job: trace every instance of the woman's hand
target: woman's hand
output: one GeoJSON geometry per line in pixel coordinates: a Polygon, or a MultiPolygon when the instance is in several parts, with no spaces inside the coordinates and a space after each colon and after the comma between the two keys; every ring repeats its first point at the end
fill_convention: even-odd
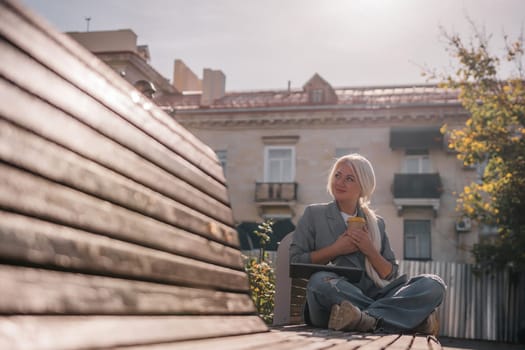
{"type": "Polygon", "coordinates": [[[349,234],[348,230],[344,232],[343,232],[333,244],[333,246],[337,253],[337,256],[350,254],[356,252],[358,249],[357,245],[354,243],[350,235],[349,234]]]}
{"type": "Polygon", "coordinates": [[[348,235],[352,241],[357,247],[369,260],[373,267],[381,278],[385,278],[391,273],[393,268],[392,264],[385,259],[374,246],[372,241],[371,241],[369,232],[366,226],[362,229],[348,229],[348,235]]]}
{"type": "Polygon", "coordinates": [[[325,264],[333,260],[339,256],[344,255],[350,254],[358,251],[358,247],[352,242],[352,240],[347,231],[344,231],[333,244],[310,253],[311,262],[315,264],[325,264]]]}
{"type": "Polygon", "coordinates": [[[362,229],[350,228],[344,233],[349,237],[351,241],[357,248],[359,250],[366,256],[370,256],[372,254],[377,253],[372,241],[370,240],[370,236],[366,226],[362,229]]]}

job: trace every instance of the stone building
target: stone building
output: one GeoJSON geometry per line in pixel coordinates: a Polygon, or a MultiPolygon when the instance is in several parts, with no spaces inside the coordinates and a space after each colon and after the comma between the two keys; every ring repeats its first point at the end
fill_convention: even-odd
{"type": "Polygon", "coordinates": [[[174,60],[174,75],[171,83],[150,66],[148,47],[137,45],[136,35],[130,30],[100,32],[67,33],[132,83],[140,79],[145,79],[154,83],[160,92],[155,95],[154,101],[172,114],[174,118],[216,151],[225,171],[233,213],[240,230],[250,233],[255,223],[267,218],[281,220],[282,234],[292,230],[308,204],[330,201],[326,188],[328,170],[338,156],[357,151],[370,159],[376,170],[377,185],[372,205],[385,220],[393,249],[399,259],[471,262],[470,248],[489,231],[479,229],[455,211],[457,193],[479,176],[477,169],[465,168],[446,147],[446,141],[439,130],[445,124],[452,128],[461,126],[468,116],[458,100],[456,91],[445,90],[434,85],[334,87],[317,73],[301,87],[281,90],[226,92],[226,76],[220,70],[204,69],[201,80],[182,60],[174,60]]]}
{"type": "Polygon", "coordinates": [[[142,80],[150,82],[156,87],[156,97],[166,94],[172,94],[178,92],[171,83],[150,65],[150,55],[148,45],[137,45],[137,36],[131,29],[123,29],[121,30],[95,31],[87,32],[68,32],[67,34],[120,74],[126,80],[132,84],[142,80]]]}
{"type": "Polygon", "coordinates": [[[328,171],[336,157],[357,151],[370,159],[376,170],[377,185],[372,204],[385,219],[393,248],[399,259],[408,259],[471,262],[470,247],[479,240],[478,230],[456,212],[456,194],[478,176],[476,169],[466,169],[447,148],[440,129],[445,123],[450,127],[462,126],[468,116],[458,100],[456,91],[445,90],[434,85],[425,85],[335,88],[316,73],[302,88],[266,91],[226,92],[203,102],[203,93],[195,91],[169,97],[161,103],[171,106],[174,118],[216,151],[223,165],[228,183],[235,221],[241,224],[260,222],[263,218],[289,219],[296,224],[307,204],[331,200],[326,189],[328,171]]]}

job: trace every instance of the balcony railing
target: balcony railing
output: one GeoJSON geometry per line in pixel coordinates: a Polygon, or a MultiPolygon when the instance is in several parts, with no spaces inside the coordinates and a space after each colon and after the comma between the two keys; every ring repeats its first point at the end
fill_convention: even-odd
{"type": "Polygon", "coordinates": [[[293,182],[279,183],[265,183],[257,182],[255,190],[255,202],[284,202],[295,201],[297,197],[297,183],[293,182]]]}
{"type": "Polygon", "coordinates": [[[394,198],[418,198],[435,199],[440,198],[442,191],[442,184],[440,176],[438,173],[427,173],[421,174],[394,174],[393,192],[394,198]]]}
{"type": "Polygon", "coordinates": [[[405,207],[431,207],[437,217],[440,204],[440,197],[443,191],[441,179],[438,173],[427,173],[423,174],[394,174],[393,192],[394,202],[397,207],[399,216],[405,207]]]}

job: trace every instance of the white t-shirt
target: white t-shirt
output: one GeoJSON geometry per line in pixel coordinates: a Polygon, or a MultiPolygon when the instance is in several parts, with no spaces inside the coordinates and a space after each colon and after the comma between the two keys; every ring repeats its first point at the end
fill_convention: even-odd
{"type": "Polygon", "coordinates": [[[344,212],[340,211],[341,215],[343,219],[343,220],[348,227],[348,221],[347,223],[348,218],[353,217],[355,217],[357,214],[357,210],[355,214],[354,212],[354,215],[350,215],[344,212]]]}

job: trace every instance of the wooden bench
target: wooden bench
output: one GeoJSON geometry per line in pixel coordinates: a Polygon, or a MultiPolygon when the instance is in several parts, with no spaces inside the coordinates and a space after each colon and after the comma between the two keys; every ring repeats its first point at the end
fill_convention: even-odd
{"type": "Polygon", "coordinates": [[[276,257],[276,266],[275,270],[276,278],[276,288],[274,304],[274,312],[273,325],[277,326],[295,324],[301,324],[304,322],[303,317],[303,307],[306,297],[306,288],[307,280],[300,278],[290,278],[289,255],[289,250],[293,237],[293,232],[285,236],[279,244],[276,257]]]}
{"type": "Polygon", "coordinates": [[[0,98],[0,349],[208,349],[297,348],[310,344],[309,348],[345,348],[365,345],[369,349],[396,345],[423,344],[426,350],[440,344],[425,337],[366,335],[312,329],[302,326],[289,326],[270,329],[257,314],[251,298],[229,203],[225,179],[214,152],[150,102],[108,67],[65,35],[58,32],[14,0],[1,0],[0,5],[0,98]]]}

